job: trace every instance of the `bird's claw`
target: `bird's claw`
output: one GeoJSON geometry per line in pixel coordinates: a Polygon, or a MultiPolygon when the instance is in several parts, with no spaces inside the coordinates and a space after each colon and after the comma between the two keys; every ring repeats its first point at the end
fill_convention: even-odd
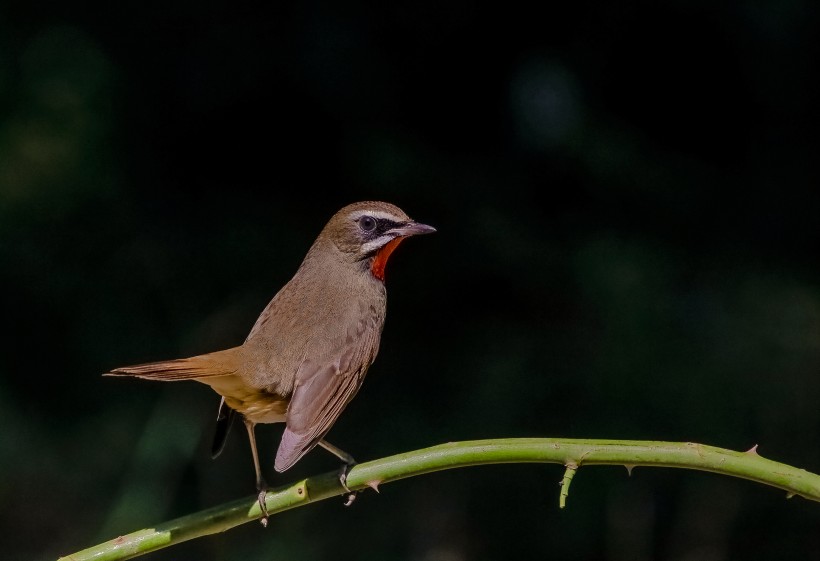
{"type": "Polygon", "coordinates": [[[266,507],[266,501],[267,487],[259,488],[259,491],[257,499],[262,513],[262,517],[260,518],[260,522],[263,527],[267,527],[268,522],[269,514],[266,507]]]}
{"type": "Polygon", "coordinates": [[[340,467],[338,477],[339,481],[342,486],[347,492],[351,492],[347,484],[347,476],[352,466],[347,464],[344,464],[340,467]]]}
{"type": "Polygon", "coordinates": [[[344,506],[349,506],[355,501],[358,491],[352,491],[347,485],[347,476],[350,470],[355,464],[343,464],[340,469],[339,474],[339,481],[340,483],[347,493],[347,497],[344,506]]]}

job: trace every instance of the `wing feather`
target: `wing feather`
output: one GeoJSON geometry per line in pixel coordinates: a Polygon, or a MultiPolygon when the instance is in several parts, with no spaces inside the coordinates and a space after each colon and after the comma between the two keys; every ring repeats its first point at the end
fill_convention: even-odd
{"type": "Polygon", "coordinates": [[[287,414],[286,427],[276,455],[275,468],[279,473],[289,468],[318,443],[330,429],[341,413],[357,392],[369,367],[377,353],[381,325],[373,315],[360,319],[357,325],[342,337],[329,341],[316,341],[311,347],[296,376],[296,383],[287,414]]]}

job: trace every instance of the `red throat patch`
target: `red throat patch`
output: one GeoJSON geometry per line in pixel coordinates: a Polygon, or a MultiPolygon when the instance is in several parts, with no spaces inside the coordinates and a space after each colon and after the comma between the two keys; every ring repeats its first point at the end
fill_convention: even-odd
{"type": "Polygon", "coordinates": [[[385,277],[385,268],[389,257],[395,249],[404,238],[402,237],[397,237],[390,241],[377,251],[371,266],[371,272],[373,276],[383,282],[385,277]]]}

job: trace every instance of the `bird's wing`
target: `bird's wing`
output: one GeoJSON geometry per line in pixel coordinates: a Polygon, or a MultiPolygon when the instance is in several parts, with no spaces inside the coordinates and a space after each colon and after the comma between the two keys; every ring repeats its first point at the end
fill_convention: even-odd
{"type": "Polygon", "coordinates": [[[334,339],[315,342],[309,350],[297,373],[294,392],[288,409],[286,425],[276,456],[275,469],[281,473],[293,465],[306,453],[311,450],[330,429],[347,404],[352,400],[377,352],[380,334],[380,325],[373,317],[363,319],[341,336],[334,339]]]}

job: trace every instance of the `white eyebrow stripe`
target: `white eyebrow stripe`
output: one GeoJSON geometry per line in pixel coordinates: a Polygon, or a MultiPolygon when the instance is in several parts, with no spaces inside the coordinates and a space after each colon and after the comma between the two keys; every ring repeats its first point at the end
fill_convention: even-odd
{"type": "Polygon", "coordinates": [[[397,236],[394,235],[383,235],[366,243],[362,245],[362,253],[366,254],[376,250],[380,248],[392,240],[397,236]]]}
{"type": "Polygon", "coordinates": [[[390,213],[382,211],[376,210],[359,210],[351,213],[350,217],[355,220],[359,219],[363,216],[368,215],[373,217],[377,219],[384,219],[393,221],[398,222],[402,222],[402,220],[394,215],[390,213]]]}

